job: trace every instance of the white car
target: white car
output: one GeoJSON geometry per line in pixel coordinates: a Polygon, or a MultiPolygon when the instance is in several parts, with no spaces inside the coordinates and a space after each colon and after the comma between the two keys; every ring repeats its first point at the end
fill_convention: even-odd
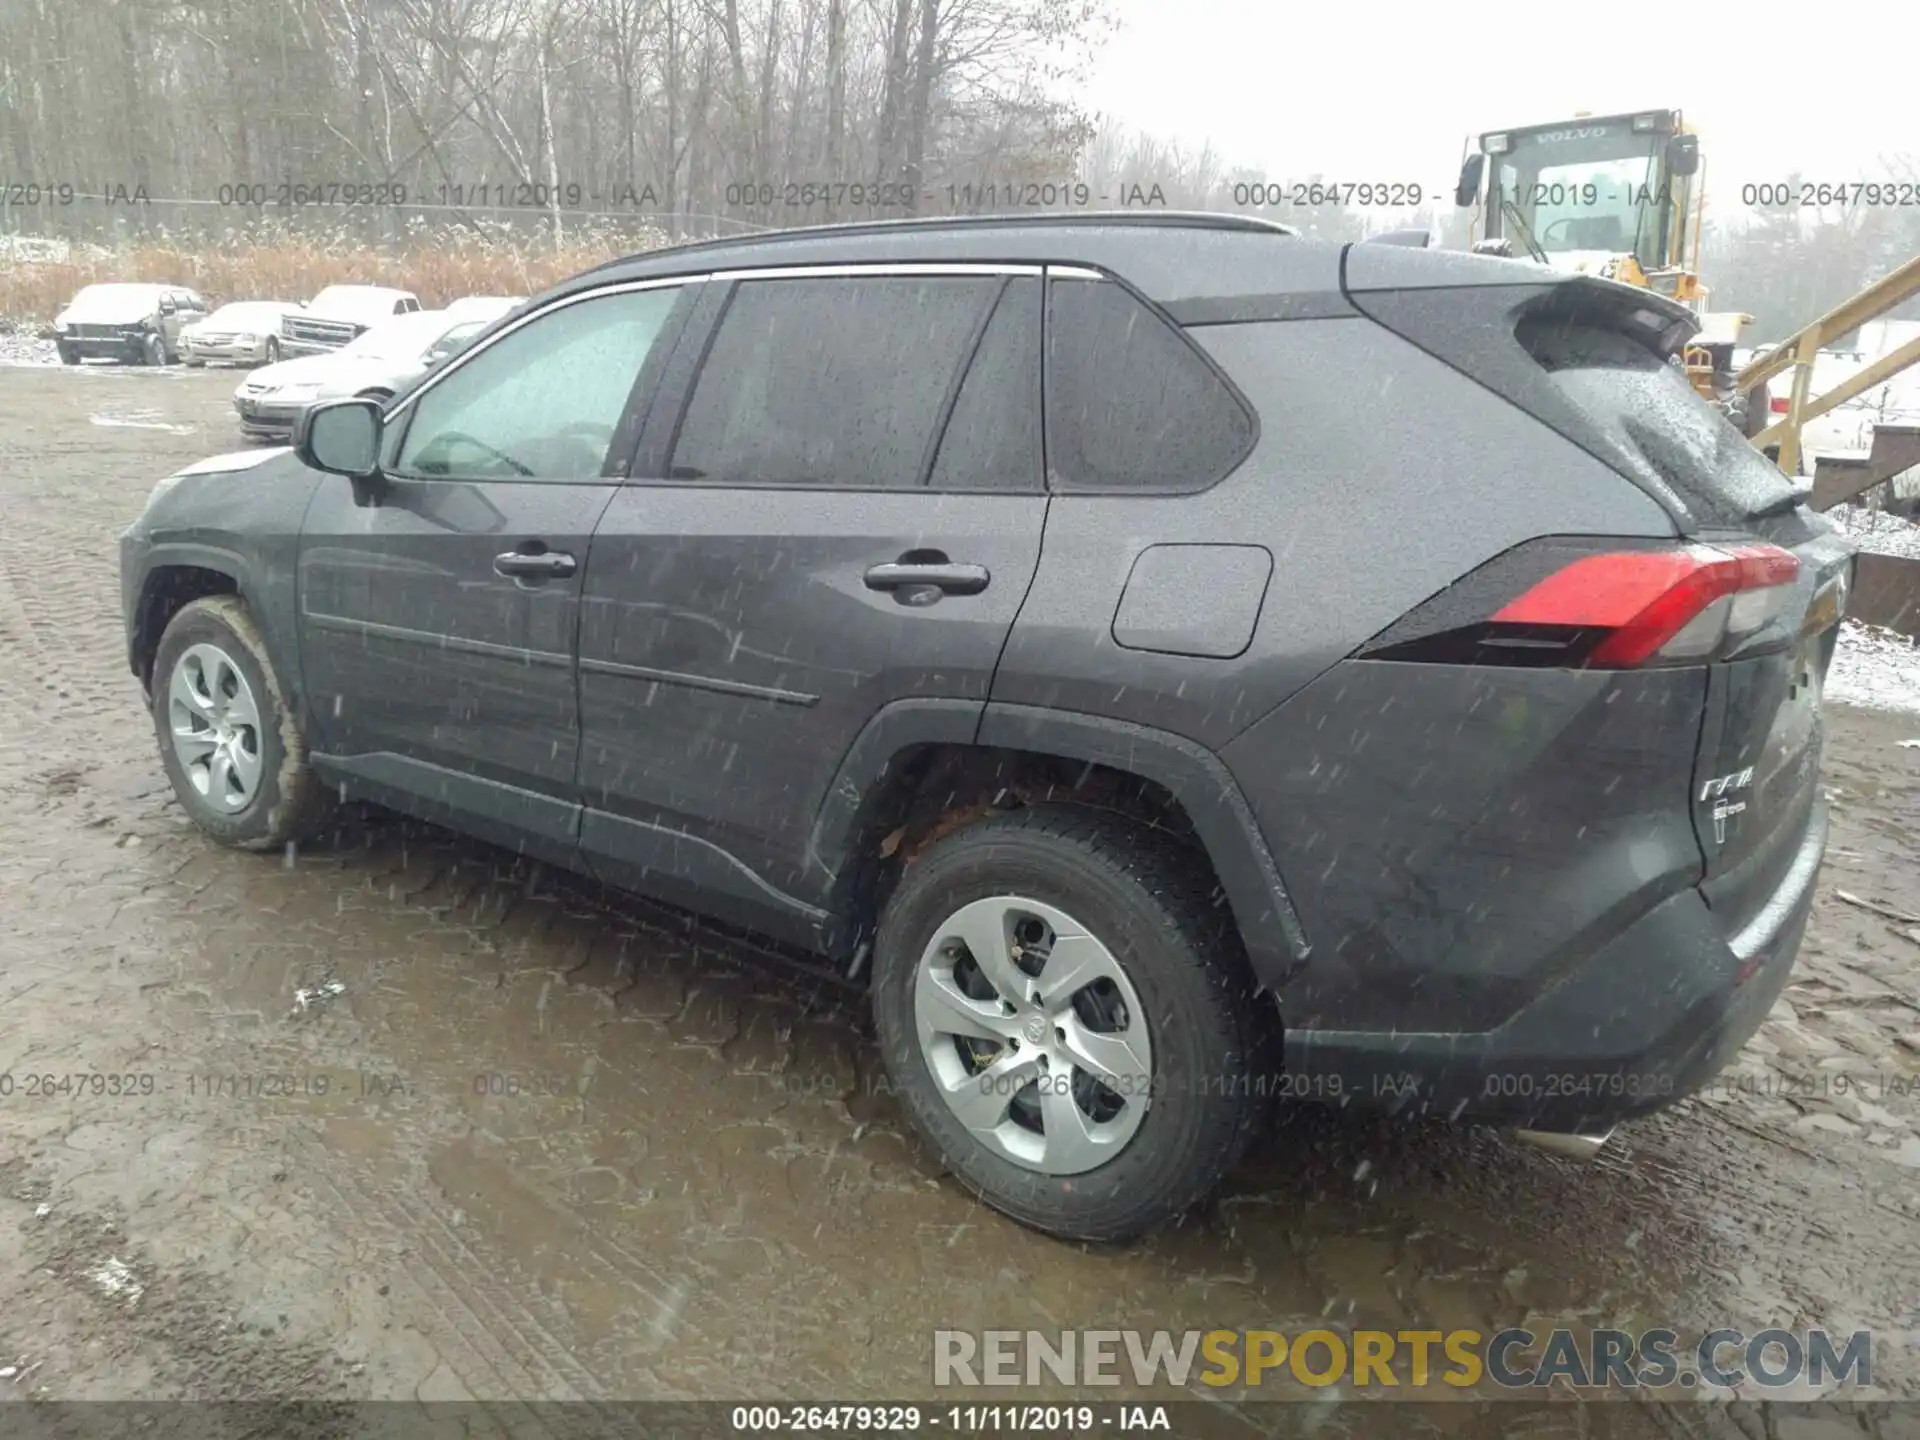
{"type": "Polygon", "coordinates": [[[475,333],[487,323],[454,318],[448,311],[417,311],[384,321],[337,351],[285,360],[253,372],[235,390],[233,400],[243,434],[250,440],[285,443],[306,409],[322,400],[362,396],[385,399],[440,360],[433,353],[450,331],[472,325],[475,333]]]}
{"type": "Polygon", "coordinates": [[[294,357],[338,350],[375,326],[395,316],[419,312],[423,309],[414,292],[384,287],[357,285],[336,285],[323,288],[313,299],[285,317],[279,331],[280,349],[285,356],[294,357]]]}
{"type": "Polygon", "coordinates": [[[480,319],[490,322],[508,313],[527,299],[523,296],[472,296],[455,300],[445,307],[446,313],[462,320],[480,319]]]}
{"type": "Polygon", "coordinates": [[[240,364],[249,366],[274,363],[282,358],[278,333],[283,318],[300,310],[296,303],[273,301],[244,301],[225,304],[203,319],[185,327],[181,335],[181,354],[188,366],[196,367],[211,364],[240,364]]]}

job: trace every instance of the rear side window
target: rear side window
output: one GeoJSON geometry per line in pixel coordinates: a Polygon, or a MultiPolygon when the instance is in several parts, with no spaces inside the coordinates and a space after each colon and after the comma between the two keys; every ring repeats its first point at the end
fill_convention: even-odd
{"type": "Polygon", "coordinates": [[[733,486],[767,485],[836,488],[913,488],[921,483],[932,442],[952,387],[1001,283],[990,277],[836,277],[740,281],[722,317],[680,426],[669,470],[670,478],[733,486]]]}
{"type": "Polygon", "coordinates": [[[1615,446],[1618,460],[1669,487],[1703,520],[1730,524],[1778,505],[1793,495],[1792,485],[1718,411],[1703,401],[1683,371],[1616,329],[1555,316],[1525,317],[1516,325],[1516,338],[1550,377],[1553,387],[1615,446]]]}
{"type": "Polygon", "coordinates": [[[1057,279],[1050,282],[1047,327],[1047,456],[1051,482],[1056,489],[1074,491],[1187,492],[1209,486],[1237,466],[1250,450],[1255,434],[1254,420],[1233,391],[1185,338],[1122,285],[1100,280],[1057,279]]]}
{"type": "Polygon", "coordinates": [[[944,431],[930,479],[932,489],[952,491],[1037,491],[1044,488],[1041,425],[1041,283],[1036,279],[1017,278],[1009,282],[982,335],[944,431]]]}

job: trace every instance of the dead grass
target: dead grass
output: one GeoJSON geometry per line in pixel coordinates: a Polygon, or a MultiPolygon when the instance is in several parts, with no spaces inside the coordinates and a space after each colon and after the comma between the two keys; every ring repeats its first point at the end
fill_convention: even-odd
{"type": "Polygon", "coordinates": [[[160,239],[113,250],[74,244],[65,263],[0,261],[0,319],[27,326],[46,325],[84,285],[109,281],[175,282],[199,290],[213,305],[238,300],[303,300],[330,283],[380,284],[414,291],[430,309],[467,295],[532,295],[575,273],[614,258],[668,243],[661,232],[628,229],[580,232],[558,250],[546,240],[471,232],[435,233],[417,231],[391,246],[333,237],[318,238],[280,234],[236,235],[214,240],[160,239]]]}

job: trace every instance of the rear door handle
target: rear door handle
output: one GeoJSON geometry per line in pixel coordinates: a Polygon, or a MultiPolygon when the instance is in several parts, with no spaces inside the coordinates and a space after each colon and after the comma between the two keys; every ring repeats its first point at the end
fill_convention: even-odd
{"type": "Polygon", "coordinates": [[[496,555],[493,568],[501,576],[517,578],[563,578],[573,576],[577,571],[577,561],[573,555],[560,552],[539,552],[511,551],[496,555]]]}
{"type": "Polygon", "coordinates": [[[931,587],[946,594],[971,595],[983,592],[990,582],[990,571],[981,565],[946,562],[924,563],[892,562],[875,565],[867,570],[864,578],[867,588],[878,591],[897,591],[913,587],[931,587]]]}

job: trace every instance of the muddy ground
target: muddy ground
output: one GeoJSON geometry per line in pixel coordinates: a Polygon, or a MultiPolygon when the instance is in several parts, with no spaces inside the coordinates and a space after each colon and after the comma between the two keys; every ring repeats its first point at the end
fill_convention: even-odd
{"type": "Polygon", "coordinates": [[[1262,1153],[1206,1212],[1131,1248],[1103,1251],[1051,1242],[995,1216],[941,1176],[883,1092],[856,998],[687,921],[434,829],[371,815],[336,846],[287,859],[227,853],[198,838],[171,799],[122,649],[114,542],[157,478],[186,460],[237,447],[227,374],[0,369],[0,1090],[0,1286],[0,1392],[59,1398],[326,1396],[416,1399],[931,1396],[931,1329],[1426,1327],[1872,1328],[1881,1390],[1920,1398],[1920,932],[1836,896],[1919,910],[1920,752],[1920,718],[1832,708],[1827,782],[1837,800],[1832,846],[1796,981],[1725,1087],[1623,1131],[1592,1168],[1539,1153],[1498,1132],[1303,1112],[1282,1118],[1262,1153]],[[345,991],[297,1012],[294,992],[330,981],[345,991]]]}

